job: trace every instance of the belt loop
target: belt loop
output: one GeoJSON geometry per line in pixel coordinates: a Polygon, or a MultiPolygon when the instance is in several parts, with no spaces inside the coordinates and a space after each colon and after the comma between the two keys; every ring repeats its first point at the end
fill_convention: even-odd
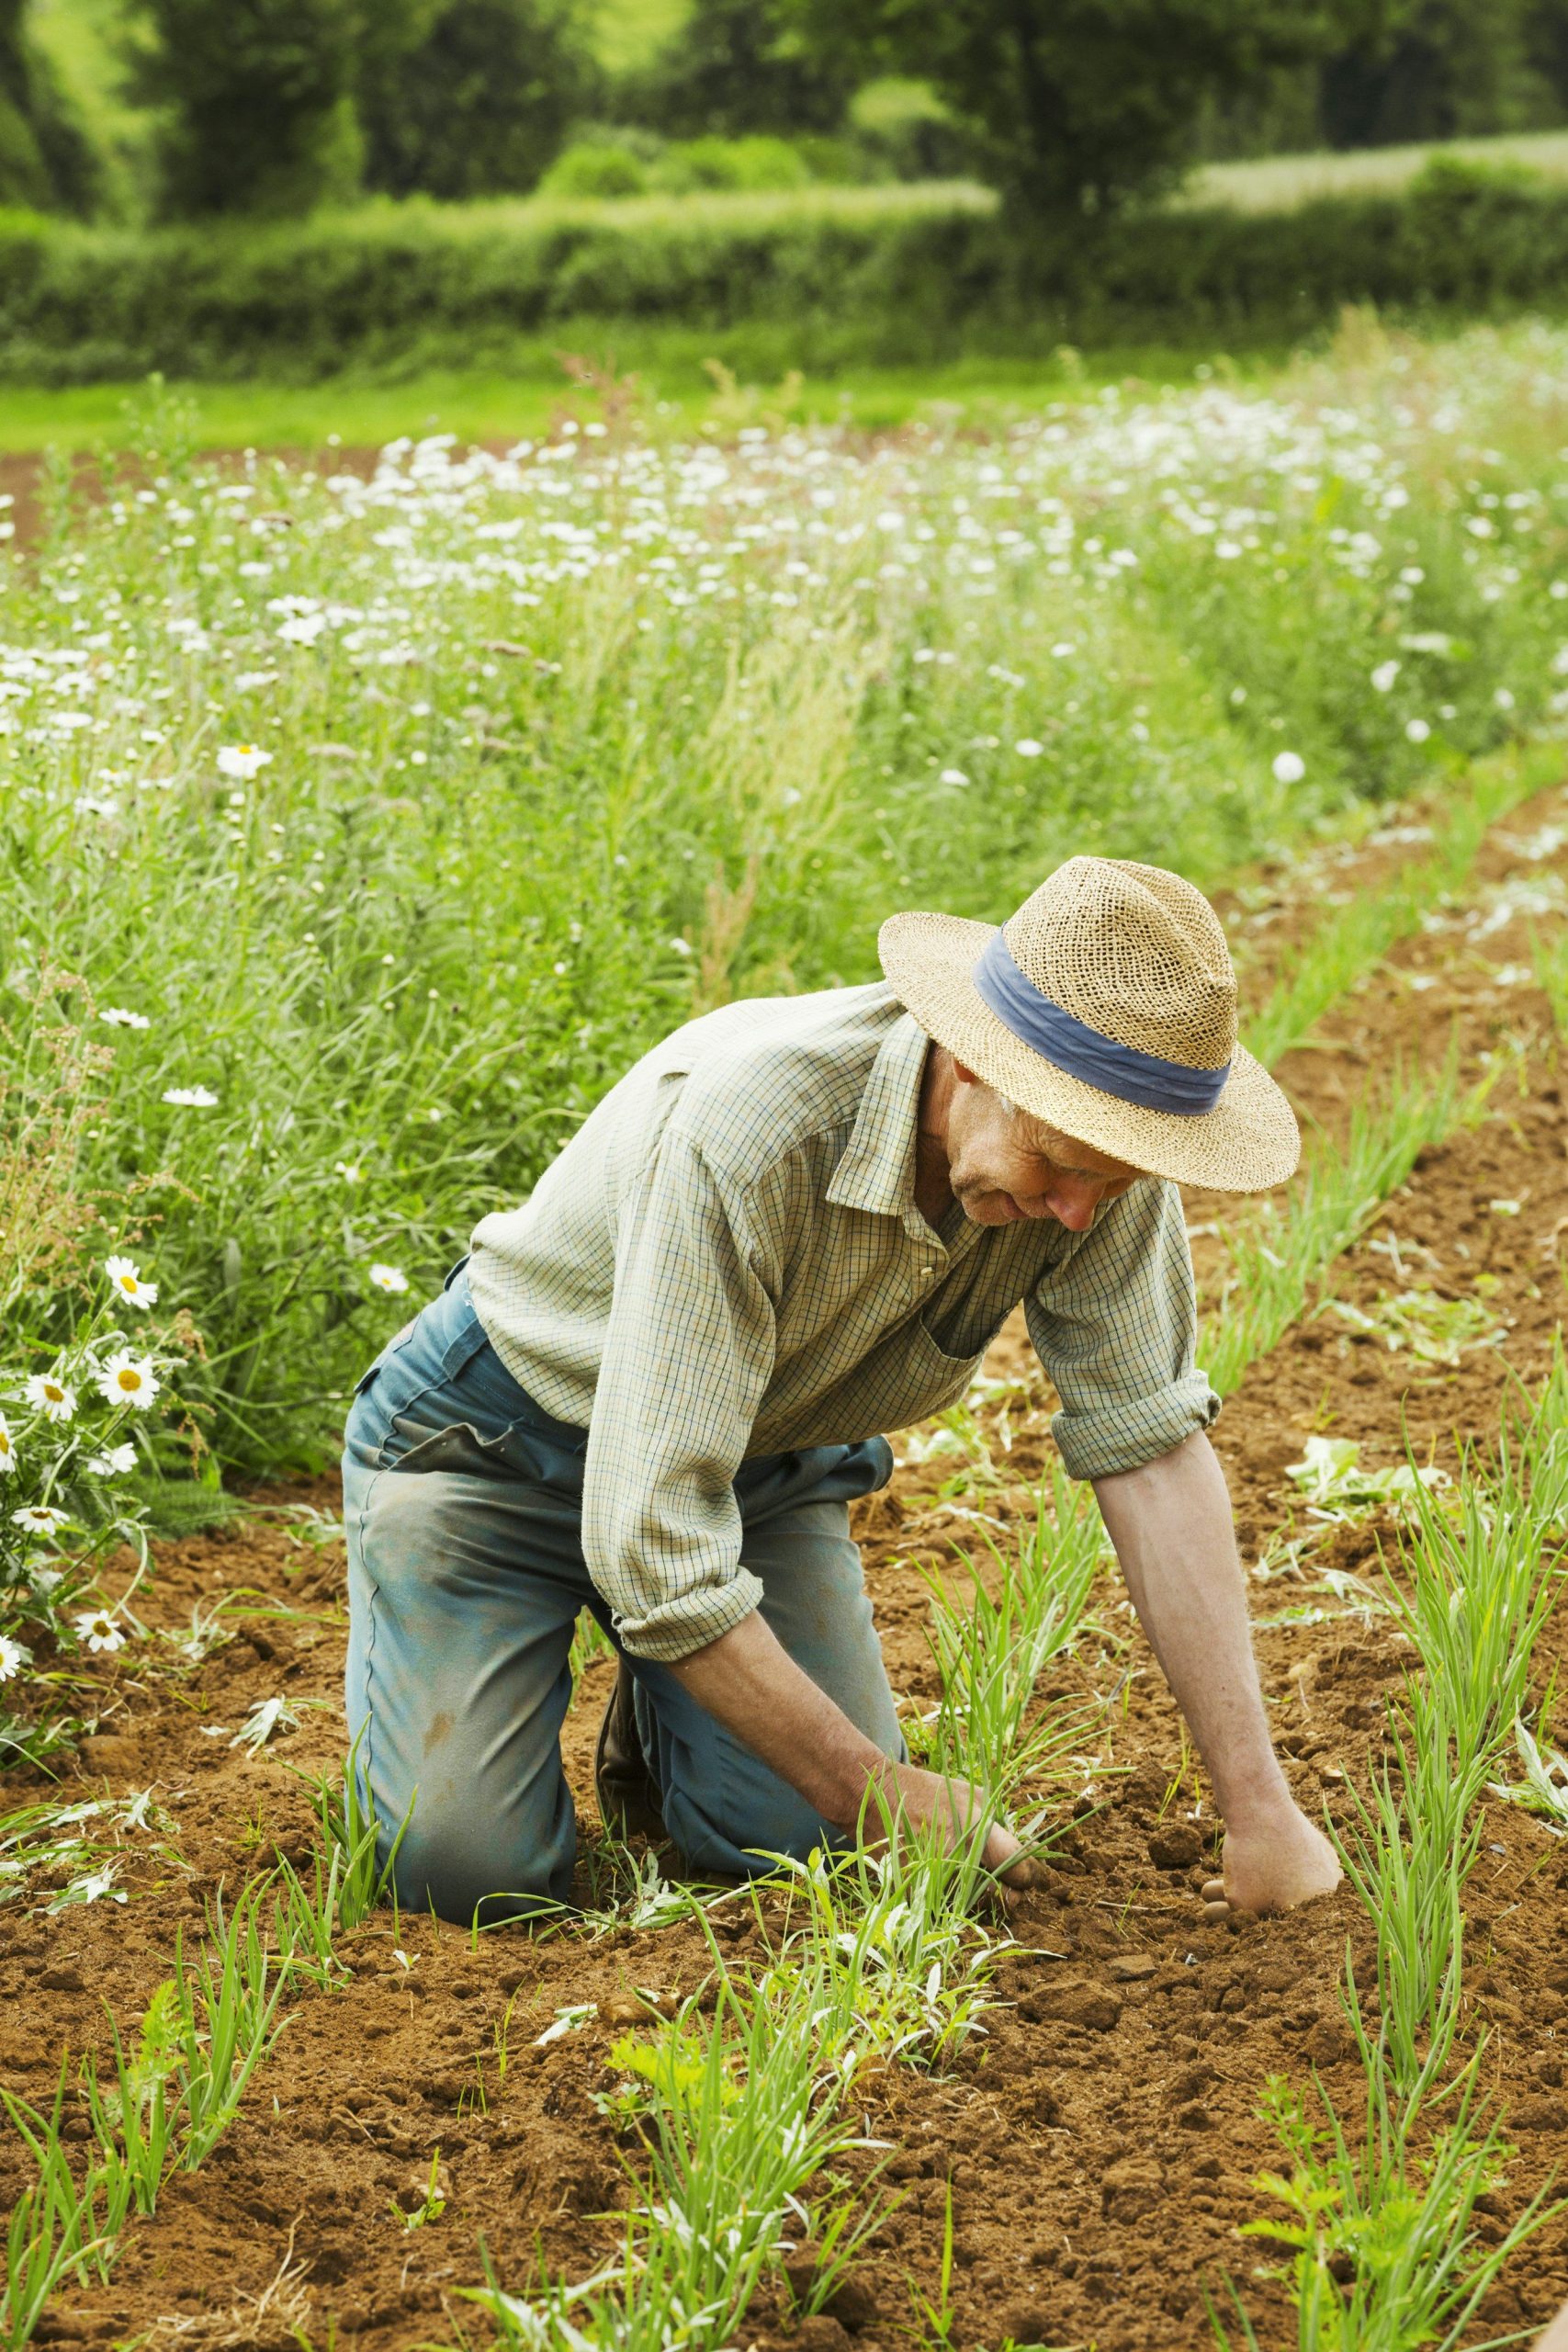
{"type": "Polygon", "coordinates": [[[451,1268],[445,1278],[442,1288],[444,1292],[449,1291],[457,1277],[468,1264],[471,1253],[466,1253],[451,1268]]]}

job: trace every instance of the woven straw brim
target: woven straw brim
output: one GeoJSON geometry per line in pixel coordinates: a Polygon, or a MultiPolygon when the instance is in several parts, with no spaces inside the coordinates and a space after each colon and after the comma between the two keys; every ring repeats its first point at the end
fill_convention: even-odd
{"type": "Polygon", "coordinates": [[[971,973],[995,926],[942,914],[912,912],[893,916],[880,928],[879,955],[885,975],[908,1011],[931,1036],[1010,1100],[1077,1140],[1148,1173],[1214,1191],[1247,1193],[1269,1189],[1291,1177],[1300,1159],[1298,1123],[1286,1097],[1254,1057],[1237,1046],[1229,1077],[1216,1107],[1201,1115],[1186,1116],[1124,1102],[1060,1070],[1010,1032],[979,996],[971,973]]]}

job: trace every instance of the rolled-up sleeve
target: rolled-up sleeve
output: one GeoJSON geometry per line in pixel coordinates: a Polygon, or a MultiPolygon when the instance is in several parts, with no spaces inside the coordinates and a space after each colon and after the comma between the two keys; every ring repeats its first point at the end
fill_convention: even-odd
{"type": "Polygon", "coordinates": [[[1164,1453],[1215,1420],[1221,1400],[1194,1360],[1197,1324],[1195,1289],[1181,1202],[1175,1185],[1145,1179],[1105,1208],[1064,1260],[1043,1278],[1025,1306],[1030,1336],[1063,1402],[1051,1428],[1068,1474],[1089,1480],[1134,1468],[1164,1453]]]}
{"type": "Polygon", "coordinates": [[[681,1658],[723,1634],[753,1611],[761,1597],[761,1581],[739,1565],[740,1521],[732,1486],[775,1359],[773,1302],[758,1272],[741,1202],[731,1196],[689,1136],[669,1129],[619,1208],[613,1298],[586,1450],[582,1521],[584,1554],[590,1576],[611,1605],[617,1634],[632,1654],[662,1662],[681,1658]]]}

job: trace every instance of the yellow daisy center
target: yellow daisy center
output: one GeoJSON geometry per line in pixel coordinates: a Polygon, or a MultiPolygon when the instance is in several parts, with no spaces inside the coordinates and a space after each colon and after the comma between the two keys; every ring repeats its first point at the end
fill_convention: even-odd
{"type": "Polygon", "coordinates": [[[117,1375],[118,1387],[127,1392],[133,1393],[139,1389],[141,1385],[141,1375],[131,1367],[123,1367],[117,1375]]]}

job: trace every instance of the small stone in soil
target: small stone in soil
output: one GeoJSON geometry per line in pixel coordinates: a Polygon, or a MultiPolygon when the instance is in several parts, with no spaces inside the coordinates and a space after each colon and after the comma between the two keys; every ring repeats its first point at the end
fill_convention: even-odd
{"type": "Polygon", "coordinates": [[[1109,1961],[1108,1973],[1113,1981],[1122,1983],[1139,1982],[1153,1976],[1158,1964],[1153,1956],[1140,1951],[1115,1956],[1109,1961]]]}

